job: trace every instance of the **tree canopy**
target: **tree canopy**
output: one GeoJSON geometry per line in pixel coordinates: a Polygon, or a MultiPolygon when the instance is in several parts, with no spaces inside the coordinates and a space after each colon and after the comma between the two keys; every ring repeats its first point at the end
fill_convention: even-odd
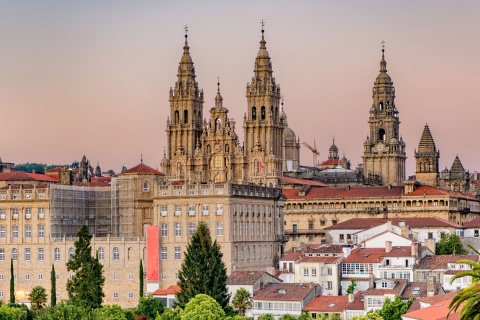
{"type": "Polygon", "coordinates": [[[91,236],[86,225],[84,225],[77,234],[78,238],[75,242],[75,253],[71,260],[67,262],[67,267],[68,271],[74,271],[73,278],[67,281],[67,291],[69,296],[69,300],[75,305],[84,307],[88,309],[101,307],[104,294],[102,289],[105,279],[103,275],[103,265],[98,261],[98,256],[92,257],[92,250],[90,244],[91,236]]]}
{"type": "Polygon", "coordinates": [[[224,320],[226,316],[220,304],[216,300],[209,296],[205,294],[198,294],[187,303],[184,309],[181,314],[181,319],[184,320],[224,320]]]}
{"type": "Polygon", "coordinates": [[[252,298],[250,292],[248,292],[245,288],[241,288],[236,291],[236,292],[234,297],[232,301],[232,305],[237,309],[240,316],[245,316],[245,312],[246,310],[251,308],[252,306],[252,298]]]}
{"type": "Polygon", "coordinates": [[[151,294],[146,297],[141,297],[139,303],[137,307],[136,314],[138,315],[147,317],[149,320],[153,320],[156,318],[157,314],[162,314],[164,311],[164,307],[162,302],[158,299],[153,298],[151,294]]]}
{"type": "Polygon", "coordinates": [[[456,254],[463,255],[467,253],[466,249],[462,245],[460,237],[454,234],[447,234],[443,235],[440,241],[436,243],[435,250],[435,254],[438,255],[456,254]]]}
{"type": "Polygon", "coordinates": [[[383,319],[394,320],[401,320],[403,314],[405,314],[413,301],[413,297],[407,301],[402,301],[400,295],[396,295],[394,300],[387,298],[385,300],[381,310],[376,311],[383,319]]]}
{"type": "Polygon", "coordinates": [[[35,286],[31,291],[28,298],[31,303],[31,309],[37,312],[41,311],[44,308],[47,301],[47,297],[46,290],[44,287],[40,286],[35,286]]]}
{"type": "Polygon", "coordinates": [[[178,283],[181,291],[175,294],[177,299],[176,306],[184,308],[188,302],[198,294],[207,294],[219,303],[223,310],[228,306],[230,295],[228,294],[226,286],[227,274],[226,266],[222,260],[223,255],[219,245],[216,241],[212,242],[209,229],[206,223],[202,221],[198,224],[197,228],[188,245],[179,273],[179,279],[178,283]]]}

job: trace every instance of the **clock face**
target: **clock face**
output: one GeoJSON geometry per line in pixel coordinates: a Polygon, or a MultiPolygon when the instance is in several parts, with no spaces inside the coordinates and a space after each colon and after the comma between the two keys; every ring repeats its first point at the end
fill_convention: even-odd
{"type": "Polygon", "coordinates": [[[377,147],[378,150],[381,151],[384,149],[384,145],[382,144],[378,144],[377,147]]]}

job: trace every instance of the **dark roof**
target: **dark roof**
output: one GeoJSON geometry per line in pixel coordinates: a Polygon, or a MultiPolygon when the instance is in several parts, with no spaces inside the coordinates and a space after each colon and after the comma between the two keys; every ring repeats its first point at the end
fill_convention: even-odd
{"type": "Polygon", "coordinates": [[[235,271],[230,274],[227,279],[227,285],[253,285],[264,275],[262,274],[267,274],[273,278],[277,279],[278,281],[282,281],[281,280],[270,274],[264,271],[254,270],[242,270],[240,271],[235,271]]]}
{"type": "Polygon", "coordinates": [[[303,251],[305,253],[337,253],[342,254],[343,252],[343,246],[341,245],[335,245],[331,244],[333,245],[320,245],[316,246],[312,245],[308,245],[303,251]]]}
{"type": "Polygon", "coordinates": [[[430,270],[443,269],[447,269],[447,263],[455,263],[459,260],[468,260],[479,261],[479,255],[451,255],[435,255],[427,256],[423,259],[420,262],[416,267],[415,265],[415,270],[430,270]]]}
{"type": "Polygon", "coordinates": [[[327,187],[328,185],[324,183],[316,181],[304,179],[297,178],[284,176],[285,177],[280,178],[282,184],[288,184],[303,185],[307,185],[319,187],[327,187]]]}
{"type": "Polygon", "coordinates": [[[319,285],[311,283],[307,284],[300,283],[270,283],[261,289],[254,295],[253,300],[260,300],[269,301],[273,300],[284,301],[300,301],[304,299],[311,291],[316,289],[319,285]]]}

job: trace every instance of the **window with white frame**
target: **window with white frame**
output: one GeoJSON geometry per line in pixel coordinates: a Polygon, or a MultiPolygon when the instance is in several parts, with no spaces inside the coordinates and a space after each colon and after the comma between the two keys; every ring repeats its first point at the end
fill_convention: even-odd
{"type": "Polygon", "coordinates": [[[317,269],[316,268],[312,268],[311,273],[312,277],[316,277],[317,275],[317,269]]]}
{"type": "Polygon", "coordinates": [[[332,275],[332,268],[327,268],[327,273],[328,275],[332,275]]]}
{"type": "Polygon", "coordinates": [[[382,308],[384,302],[384,298],[376,297],[369,297],[367,300],[367,308],[382,308]]]}
{"type": "Polygon", "coordinates": [[[307,277],[309,276],[309,269],[308,268],[304,268],[304,276],[307,277]]]}
{"type": "Polygon", "coordinates": [[[29,248],[25,248],[25,261],[30,261],[31,259],[31,249],[29,248]]]}
{"type": "Polygon", "coordinates": [[[32,217],[32,209],[30,208],[25,208],[25,219],[31,219],[32,217]]]}
{"type": "Polygon", "coordinates": [[[4,248],[0,248],[0,261],[5,261],[5,250],[4,248]]]}
{"type": "Polygon", "coordinates": [[[195,233],[196,227],[194,222],[190,222],[189,225],[189,236],[191,236],[195,233]]]}
{"type": "Polygon", "coordinates": [[[44,225],[38,225],[38,237],[40,238],[44,238],[45,230],[44,225]]]}
{"type": "Polygon", "coordinates": [[[99,261],[103,261],[104,259],[104,249],[103,247],[99,247],[98,252],[98,257],[99,261]]]}
{"type": "Polygon", "coordinates": [[[44,259],[44,248],[38,248],[38,261],[43,261],[44,259]]]}
{"type": "Polygon", "coordinates": [[[118,290],[117,292],[116,290],[113,294],[113,298],[118,298],[119,296],[118,290]]]}
{"type": "Polygon", "coordinates": [[[167,260],[167,247],[161,247],[161,260],[167,260]]]}
{"type": "Polygon", "coordinates": [[[167,275],[165,274],[161,274],[161,280],[164,281],[167,279],[167,275]]]}
{"type": "Polygon", "coordinates": [[[38,280],[43,280],[43,274],[38,274],[38,280]]]}
{"type": "Polygon", "coordinates": [[[6,218],[6,210],[4,209],[0,209],[0,220],[5,220],[6,218]]]}
{"type": "Polygon", "coordinates": [[[75,254],[75,252],[74,248],[70,247],[72,248],[69,248],[69,252],[68,257],[69,260],[72,260],[75,254]]]}
{"type": "Polygon", "coordinates": [[[18,251],[15,247],[13,250],[12,248],[12,260],[17,261],[18,259],[18,251]]]}
{"type": "Polygon", "coordinates": [[[27,238],[31,238],[32,234],[31,230],[31,226],[29,225],[25,225],[25,237],[27,238]]]}
{"type": "Polygon", "coordinates": [[[327,281],[327,290],[332,290],[333,286],[333,282],[331,281],[327,281]]]}
{"type": "Polygon", "coordinates": [[[128,294],[128,298],[133,298],[134,297],[134,293],[133,292],[129,292],[128,294]]]}
{"type": "Polygon", "coordinates": [[[6,226],[0,226],[0,239],[5,239],[6,237],[6,226]]]}
{"type": "Polygon", "coordinates": [[[167,216],[168,212],[167,205],[161,205],[161,216],[167,216]]]}
{"type": "Polygon", "coordinates": [[[14,219],[18,219],[18,214],[19,210],[16,208],[14,209],[12,209],[12,218],[14,219]]]}
{"type": "Polygon", "coordinates": [[[221,204],[217,204],[216,207],[216,214],[218,215],[222,215],[223,213],[223,205],[221,204]]]}
{"type": "Polygon", "coordinates": [[[176,237],[180,237],[181,235],[181,223],[175,223],[175,235],[176,237]]]}
{"type": "Polygon", "coordinates": [[[181,260],[181,248],[179,247],[175,247],[174,252],[174,259],[177,260],[181,260]]]}
{"type": "Polygon", "coordinates": [[[162,223],[161,226],[161,237],[166,237],[168,236],[168,232],[167,223],[162,223]]]}
{"type": "Polygon", "coordinates": [[[202,214],[204,215],[208,215],[209,213],[209,205],[202,205],[202,214]]]}
{"type": "Polygon", "coordinates": [[[60,250],[59,248],[55,248],[54,251],[54,260],[56,261],[60,261],[60,250]]]}
{"type": "Polygon", "coordinates": [[[223,223],[221,222],[217,222],[217,226],[216,224],[217,230],[216,228],[217,232],[217,236],[223,236],[223,223]]]}
{"type": "Polygon", "coordinates": [[[181,205],[175,205],[174,208],[174,215],[177,216],[181,216],[181,205]]]}
{"type": "Polygon", "coordinates": [[[45,208],[38,208],[38,218],[43,219],[45,215],[45,208]]]}
{"type": "Polygon", "coordinates": [[[114,274],[113,276],[113,280],[118,280],[119,279],[119,275],[118,274],[114,274]]]}
{"type": "Polygon", "coordinates": [[[15,226],[12,226],[12,237],[14,238],[18,238],[18,230],[19,230],[17,225],[13,225],[15,226]]]}
{"type": "Polygon", "coordinates": [[[143,192],[148,192],[149,190],[149,186],[148,182],[145,181],[143,184],[143,192]]]}
{"type": "Polygon", "coordinates": [[[189,216],[194,216],[195,214],[195,205],[189,205],[188,208],[188,212],[189,216]]]}
{"type": "Polygon", "coordinates": [[[30,274],[25,274],[25,280],[30,280],[30,274]]]}
{"type": "Polygon", "coordinates": [[[114,247],[113,250],[113,259],[114,261],[118,261],[120,258],[120,251],[118,247],[114,247]]]}
{"type": "Polygon", "coordinates": [[[128,276],[128,280],[131,281],[135,280],[134,279],[134,278],[133,274],[129,274],[128,276]]]}

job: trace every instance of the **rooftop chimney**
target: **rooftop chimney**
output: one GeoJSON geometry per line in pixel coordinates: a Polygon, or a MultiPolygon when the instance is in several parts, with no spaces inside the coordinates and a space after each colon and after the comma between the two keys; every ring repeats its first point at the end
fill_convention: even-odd
{"type": "Polygon", "coordinates": [[[390,252],[392,249],[392,241],[386,241],[385,244],[385,252],[390,252]]]}
{"type": "Polygon", "coordinates": [[[350,303],[354,301],[354,295],[355,294],[351,293],[349,294],[348,295],[348,302],[350,303]]]}
{"type": "Polygon", "coordinates": [[[436,277],[435,276],[431,276],[427,278],[427,297],[431,297],[435,295],[436,279],[436,277]]]}

